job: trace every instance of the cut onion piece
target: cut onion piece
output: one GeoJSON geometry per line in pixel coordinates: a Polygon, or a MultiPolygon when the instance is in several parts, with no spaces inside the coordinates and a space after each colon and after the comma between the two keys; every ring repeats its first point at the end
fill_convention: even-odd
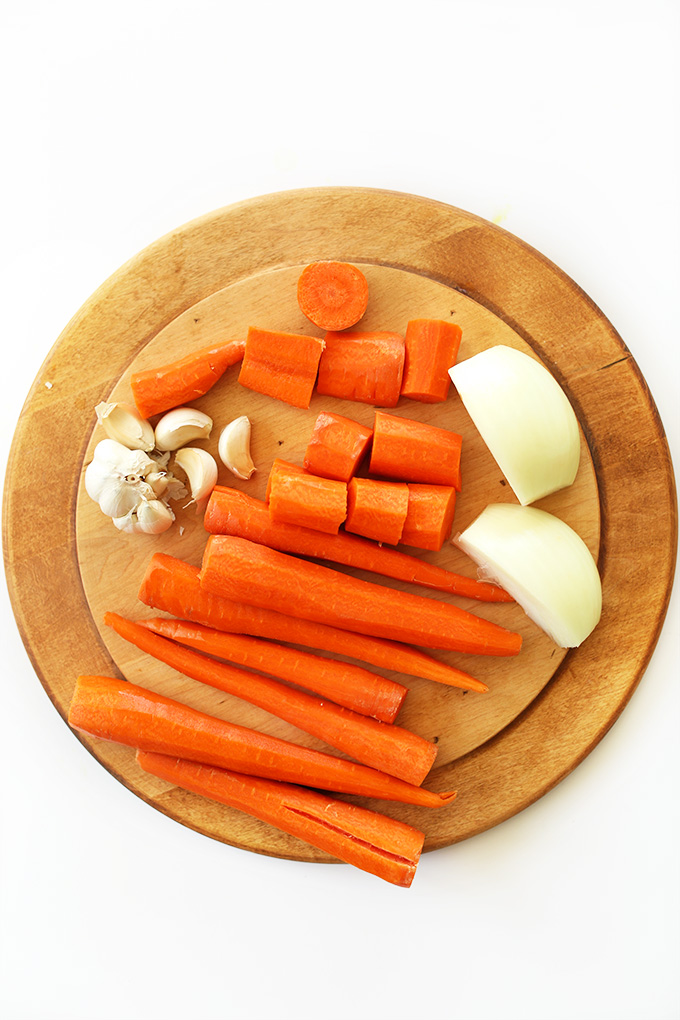
{"type": "Polygon", "coordinates": [[[602,603],[601,582],[595,561],[582,539],[562,520],[542,510],[510,504],[494,504],[487,507],[463,533],[456,536],[453,542],[478,565],[480,579],[497,583],[512,595],[528,616],[562,648],[577,647],[587,638],[599,621],[602,603]]]}
{"type": "Polygon", "coordinates": [[[558,383],[541,363],[513,348],[498,344],[452,367],[448,372],[465,407],[520,503],[525,505],[572,484],[578,470],[580,455],[580,439],[577,419],[567,397],[558,383]]]}

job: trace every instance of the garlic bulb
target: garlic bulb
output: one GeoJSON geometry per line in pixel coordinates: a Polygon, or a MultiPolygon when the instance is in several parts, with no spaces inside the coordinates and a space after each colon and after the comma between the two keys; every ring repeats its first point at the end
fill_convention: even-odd
{"type": "Polygon", "coordinates": [[[542,510],[510,504],[495,504],[487,507],[465,531],[454,539],[454,543],[478,564],[480,579],[496,582],[512,595],[528,616],[560,646],[566,648],[579,646],[599,622],[602,605],[601,582],[596,564],[588,548],[576,532],[560,519],[542,510]]]}
{"type": "Polygon", "coordinates": [[[576,416],[563,390],[547,369],[540,362],[513,348],[498,344],[452,367],[449,374],[472,420],[521,504],[526,505],[573,483],[578,469],[580,457],[580,436],[576,416]]]}
{"type": "Polygon", "coordinates": [[[155,432],[155,447],[161,451],[173,451],[195,440],[206,439],[210,436],[213,424],[212,419],[205,413],[189,407],[180,407],[172,410],[163,416],[157,424],[155,432]]]}
{"type": "Polygon", "coordinates": [[[85,470],[85,487],[88,494],[98,504],[103,513],[112,518],[119,530],[134,530],[153,531],[164,530],[175,519],[167,504],[168,499],[181,498],[186,495],[186,490],[180,481],[164,468],[162,460],[152,458],[140,450],[131,450],[114,440],[106,438],[97,444],[92,461],[85,470]],[[163,527],[156,526],[159,520],[166,521],[169,515],[169,523],[163,527]]]}
{"type": "Polygon", "coordinates": [[[108,437],[130,449],[148,451],[153,450],[155,445],[154,430],[151,424],[141,416],[135,406],[124,403],[110,403],[102,402],[95,407],[98,422],[102,425],[108,437]]]}
{"type": "Polygon", "coordinates": [[[119,518],[134,510],[142,499],[156,499],[156,493],[147,480],[147,475],[157,469],[154,463],[142,450],[130,450],[113,439],[101,440],[95,449],[94,459],[87,468],[85,474],[85,485],[88,495],[99,504],[103,513],[113,518],[119,518]]]}
{"type": "Polygon", "coordinates": [[[129,533],[159,534],[167,530],[175,520],[175,516],[171,509],[164,502],[157,500],[143,500],[135,508],[122,517],[113,518],[113,523],[119,530],[129,533]]]}
{"type": "Polygon", "coordinates": [[[205,507],[208,497],[217,483],[218,473],[217,463],[210,453],[202,448],[184,447],[176,452],[175,461],[185,473],[188,479],[191,492],[191,503],[196,503],[197,512],[201,512],[205,507]]]}
{"type": "Polygon", "coordinates": [[[225,466],[237,477],[247,481],[256,470],[250,454],[251,422],[247,416],[239,416],[224,428],[220,436],[218,444],[218,453],[225,466]]]}

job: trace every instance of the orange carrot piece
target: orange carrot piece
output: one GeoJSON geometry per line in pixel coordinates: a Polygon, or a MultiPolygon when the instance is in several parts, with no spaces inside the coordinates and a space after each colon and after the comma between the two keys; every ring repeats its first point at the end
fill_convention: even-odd
{"type": "Polygon", "coordinates": [[[299,277],[297,289],[297,298],[300,309],[307,318],[318,327],[325,330],[343,330],[356,324],[365,313],[368,302],[368,283],[363,273],[356,267],[347,263],[331,261],[314,262],[307,266],[299,277]]]}
{"type": "MultiPolygon", "coordinates": [[[[227,632],[261,636],[336,653],[380,667],[465,689],[487,692],[487,686],[460,670],[439,661],[418,649],[400,643],[373,638],[305,620],[295,619],[275,611],[234,602],[211,594],[200,588],[198,568],[165,554],[157,553],[150,560],[139,590],[139,599],[147,606],[227,632]]],[[[396,696],[391,689],[395,682],[378,676],[388,704],[396,696]]],[[[345,664],[352,670],[361,668],[345,664]]]]}
{"type": "Polygon", "coordinates": [[[204,518],[204,526],[209,533],[235,535],[282,551],[318,559],[323,559],[448,593],[487,602],[513,602],[512,597],[496,585],[463,576],[399,551],[382,548],[371,542],[348,534],[325,536],[311,530],[290,525],[278,525],[272,522],[266,504],[238,490],[217,485],[210,495],[204,518]]]}
{"type": "Polygon", "coordinates": [[[241,811],[369,873],[401,887],[409,887],[414,876],[424,841],[424,834],[404,823],[361,807],[331,798],[326,795],[289,784],[258,778],[161,754],[137,751],[137,762],[144,771],[184,789],[241,811]]]}
{"type": "Polygon", "coordinates": [[[206,394],[222,376],[228,368],[243,358],[245,347],[245,340],[232,340],[202,348],[176,361],[158,368],[132,373],[130,382],[136,406],[140,414],[145,418],[193,401],[206,394]]]}
{"type": "Polygon", "coordinates": [[[308,408],[311,400],[324,341],[318,338],[304,335],[276,332],[250,327],[245,344],[245,352],[239,378],[240,384],[252,390],[275,398],[299,408],[308,408]]]}
{"type": "Polygon", "coordinates": [[[211,535],[208,540],[199,577],[202,588],[211,593],[252,605],[267,606],[285,614],[375,636],[432,647],[483,655],[517,655],[521,649],[522,639],[520,635],[450,604],[371,583],[237,537],[211,535]]]}
{"type": "Polygon", "coordinates": [[[311,474],[298,466],[276,458],[271,470],[267,487],[267,496],[270,516],[273,521],[303,526],[329,534],[336,534],[347,516],[347,485],[343,482],[311,474]]]}
{"type": "Polygon", "coordinates": [[[401,538],[401,543],[407,545],[428,550],[439,551],[450,534],[455,513],[456,491],[452,486],[443,486],[419,484],[408,484],[409,495],[408,510],[401,538]]]}
{"type": "Polygon", "coordinates": [[[138,621],[139,626],[149,629],[155,633],[208,654],[293,683],[319,694],[344,707],[389,724],[393,723],[408,692],[406,687],[352,665],[247,635],[230,633],[190,621],[157,617],[138,621]]]}
{"type": "Polygon", "coordinates": [[[317,418],[305,455],[303,465],[306,470],[314,474],[347,482],[353,477],[368,449],[372,436],[372,430],[348,418],[329,412],[321,412],[317,418]]]}
{"type": "Polygon", "coordinates": [[[414,786],[364,765],[311,749],[202,713],[171,699],[123,680],[97,676],[80,676],[77,680],[68,718],[70,726],[95,736],[146,751],[156,752],[233,770],[241,773],[345,793],[434,807],[445,806],[456,794],[452,792],[436,793],[414,786]]]}
{"type": "Polygon", "coordinates": [[[208,657],[172,641],[115,613],[107,612],[103,621],[126,640],[184,675],[253,704],[316,737],[358,761],[419,787],[435,762],[437,745],[403,728],[381,722],[283,684],[276,680],[254,674],[208,657]]]}
{"type": "Polygon", "coordinates": [[[408,485],[401,483],[384,482],[366,478],[353,478],[348,487],[348,506],[345,530],[375,541],[395,545],[400,541],[407,515],[409,500],[408,485]]]}
{"type": "Polygon", "coordinates": [[[320,359],[317,392],[323,395],[352,400],[385,407],[395,407],[399,400],[403,371],[405,352],[403,337],[396,333],[386,332],[328,332],[325,337],[325,349],[320,359]]]}
{"type": "Polygon", "coordinates": [[[370,465],[370,472],[379,476],[412,482],[453,486],[457,491],[461,491],[461,474],[460,463],[462,438],[454,432],[413,420],[378,411],[375,417],[374,433],[370,465]]]}
{"type": "Polygon", "coordinates": [[[423,402],[433,403],[446,401],[451,381],[447,370],[455,365],[462,336],[461,328],[455,324],[440,320],[419,319],[408,322],[405,338],[405,367],[401,390],[402,396],[423,402]]]}

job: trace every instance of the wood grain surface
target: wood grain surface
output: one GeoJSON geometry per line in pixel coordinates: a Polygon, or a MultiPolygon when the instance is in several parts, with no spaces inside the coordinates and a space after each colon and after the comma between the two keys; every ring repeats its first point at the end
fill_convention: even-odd
{"type": "MultiPolygon", "coordinates": [[[[102,399],[130,400],[130,371],[162,363],[215,340],[244,335],[248,325],[321,335],[300,313],[294,292],[302,266],[315,259],[345,259],[360,265],[369,280],[370,300],[362,326],[403,332],[409,318],[430,317],[453,320],[463,327],[460,361],[495,343],[510,344],[542,360],[565,388],[583,428],[581,466],[574,486],[537,503],[573,525],[599,559],[604,599],[602,623],[580,649],[564,653],[514,606],[456,603],[523,633],[524,651],[513,661],[436,653],[489,683],[489,695],[467,694],[414,678],[398,677],[411,688],[399,722],[438,742],[438,759],[426,787],[459,789],[453,806],[436,811],[375,801],[372,806],[423,828],[427,849],[450,844],[498,823],[537,799],[576,766],[616,720],[644,671],[666,612],[675,559],[677,516],[673,475],[662,426],[639,370],[614,329],[576,285],[543,257],[506,232],[459,210],[415,196],[359,189],[312,189],[257,198],[193,221],[147,248],[100,288],[66,327],[33,385],[16,431],[5,488],[3,531],[6,572],[17,622],[39,677],[60,713],[65,717],[77,673],[119,674],[205,711],[319,748],[323,744],[259,710],[190,680],[139,654],[100,623],[107,608],[136,618],[150,614],[135,598],[147,560],[158,549],[199,564],[206,535],[193,510],[179,508],[172,531],[155,537],[119,534],[82,490],[82,472],[103,432],[96,424],[93,407],[102,399]],[[26,462],[41,467],[42,485],[37,491],[26,462]],[[47,474],[43,450],[53,449],[47,474]]],[[[277,455],[300,463],[316,414],[328,408],[371,425],[373,407],[315,396],[307,412],[240,388],[235,367],[197,405],[216,421],[212,436],[203,445],[215,454],[220,429],[240,413],[253,420],[253,454],[258,470],[249,483],[236,481],[221,465],[220,480],[262,498],[269,466],[277,455]]],[[[179,821],[220,840],[259,852],[306,860],[330,860],[305,844],[228,808],[200,799],[140,772],[129,749],[80,736],[91,752],[135,793],[179,821]]],[[[453,391],[442,406],[401,400],[396,413],[454,429],[463,435],[463,491],[458,501],[453,532],[465,528],[489,501],[516,501],[453,391]]],[[[412,552],[472,576],[475,568],[451,545],[437,554],[412,552]]]]}

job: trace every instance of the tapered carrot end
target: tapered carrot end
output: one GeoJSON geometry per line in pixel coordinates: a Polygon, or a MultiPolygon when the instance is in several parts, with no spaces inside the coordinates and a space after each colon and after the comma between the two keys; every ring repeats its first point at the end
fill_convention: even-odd
{"type": "Polygon", "coordinates": [[[457,797],[457,791],[448,791],[437,794],[441,800],[443,805],[450,803],[457,797]]]}

